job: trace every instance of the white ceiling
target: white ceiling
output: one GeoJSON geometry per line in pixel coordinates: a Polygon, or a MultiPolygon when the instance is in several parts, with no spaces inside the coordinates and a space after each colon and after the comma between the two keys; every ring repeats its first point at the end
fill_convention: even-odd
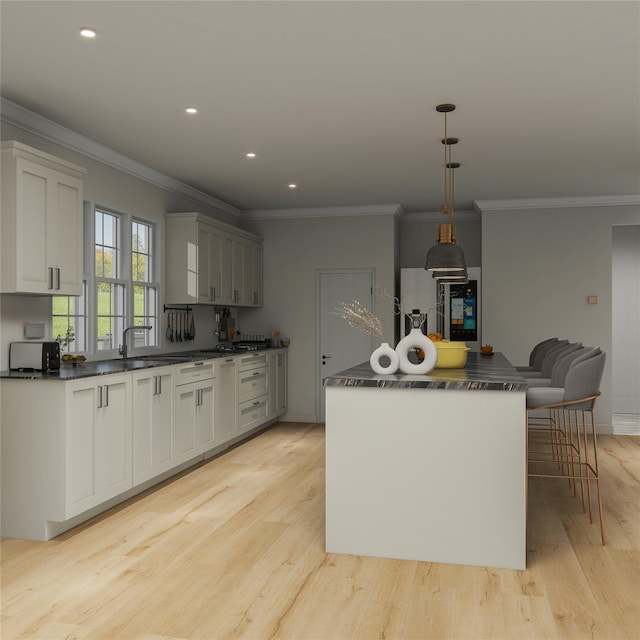
{"type": "Polygon", "coordinates": [[[449,135],[461,138],[452,158],[463,165],[456,173],[456,209],[471,209],[473,200],[512,198],[628,195],[640,192],[640,6],[639,2],[333,1],[306,2],[242,1],[35,2],[1,1],[1,96],[243,210],[400,203],[405,211],[437,211],[442,196],[443,116],[434,110],[437,103],[452,102],[458,107],[449,117],[449,135]],[[99,32],[95,42],[79,38],[78,28],[89,25],[99,32]],[[198,106],[199,115],[186,116],[186,105],[198,106]],[[259,154],[255,161],[244,158],[249,150],[259,154]],[[294,192],[286,188],[291,181],[300,185],[294,192]]]}

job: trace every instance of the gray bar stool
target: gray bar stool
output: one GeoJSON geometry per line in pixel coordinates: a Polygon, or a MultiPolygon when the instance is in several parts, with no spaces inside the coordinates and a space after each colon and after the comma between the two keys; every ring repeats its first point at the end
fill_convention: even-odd
{"type": "Polygon", "coordinates": [[[598,349],[596,353],[571,365],[566,375],[564,387],[534,387],[527,390],[528,478],[566,478],[577,495],[577,482],[581,488],[583,512],[588,505],[589,521],[593,523],[591,485],[595,482],[600,524],[601,542],[605,544],[604,524],[597,450],[597,439],[593,409],[600,394],[600,385],[604,369],[606,354],[598,349]],[[546,421],[543,425],[531,414],[541,410],[549,412],[546,421]]]}

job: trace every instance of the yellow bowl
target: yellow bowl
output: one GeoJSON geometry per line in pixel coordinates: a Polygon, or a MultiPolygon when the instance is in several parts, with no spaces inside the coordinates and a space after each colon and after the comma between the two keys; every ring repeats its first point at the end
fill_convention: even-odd
{"type": "Polygon", "coordinates": [[[467,353],[470,349],[467,347],[465,342],[447,341],[434,342],[438,353],[436,368],[464,368],[467,358],[467,353]]]}

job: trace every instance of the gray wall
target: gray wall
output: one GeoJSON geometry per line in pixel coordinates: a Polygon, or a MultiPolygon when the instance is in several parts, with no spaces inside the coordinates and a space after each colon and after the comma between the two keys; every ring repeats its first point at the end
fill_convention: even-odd
{"type": "MultiPolygon", "coordinates": [[[[340,268],[375,268],[376,287],[391,294],[394,290],[395,270],[396,218],[392,215],[258,220],[241,220],[239,226],[264,238],[264,307],[243,312],[242,327],[244,331],[261,333],[276,328],[291,341],[289,352],[289,410],[284,419],[299,421],[314,421],[316,417],[316,290],[316,270],[340,268]]],[[[385,335],[393,335],[395,321],[392,305],[387,302],[378,301],[376,313],[382,322],[385,335]]]]}
{"type": "Polygon", "coordinates": [[[599,425],[611,426],[612,393],[612,225],[640,225],[640,206],[619,206],[615,207],[582,207],[542,210],[482,211],[482,231],[483,341],[490,343],[515,364],[524,364],[533,345],[548,337],[557,336],[599,347],[607,353],[607,363],[601,387],[602,395],[596,406],[596,418],[599,425]],[[598,305],[587,305],[587,295],[598,295],[598,305]]]}

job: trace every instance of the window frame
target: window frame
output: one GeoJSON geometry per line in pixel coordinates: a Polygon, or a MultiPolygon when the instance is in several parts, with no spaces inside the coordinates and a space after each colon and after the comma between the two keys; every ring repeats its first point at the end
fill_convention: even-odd
{"type": "MultiPolygon", "coordinates": [[[[161,284],[158,278],[160,271],[160,243],[161,225],[158,221],[146,219],[142,216],[118,210],[87,200],[84,205],[84,270],[86,275],[86,297],[85,304],[87,316],[87,354],[99,355],[101,359],[119,358],[119,346],[122,340],[122,335],[114,336],[114,348],[98,350],[98,305],[97,284],[102,281],[124,286],[124,302],[123,329],[134,324],[134,286],[141,284],[155,291],[155,308],[153,317],[155,320],[152,344],[135,348],[140,355],[157,352],[161,348],[160,323],[160,298],[161,284]],[[115,216],[119,219],[118,229],[119,253],[120,264],[117,278],[107,278],[96,275],[96,211],[115,216]],[[150,281],[146,282],[133,281],[132,262],[133,222],[149,226],[150,240],[148,250],[151,256],[150,281]]],[[[129,346],[132,347],[132,338],[128,336],[129,346]]],[[[149,339],[145,335],[145,343],[149,339]]]]}

